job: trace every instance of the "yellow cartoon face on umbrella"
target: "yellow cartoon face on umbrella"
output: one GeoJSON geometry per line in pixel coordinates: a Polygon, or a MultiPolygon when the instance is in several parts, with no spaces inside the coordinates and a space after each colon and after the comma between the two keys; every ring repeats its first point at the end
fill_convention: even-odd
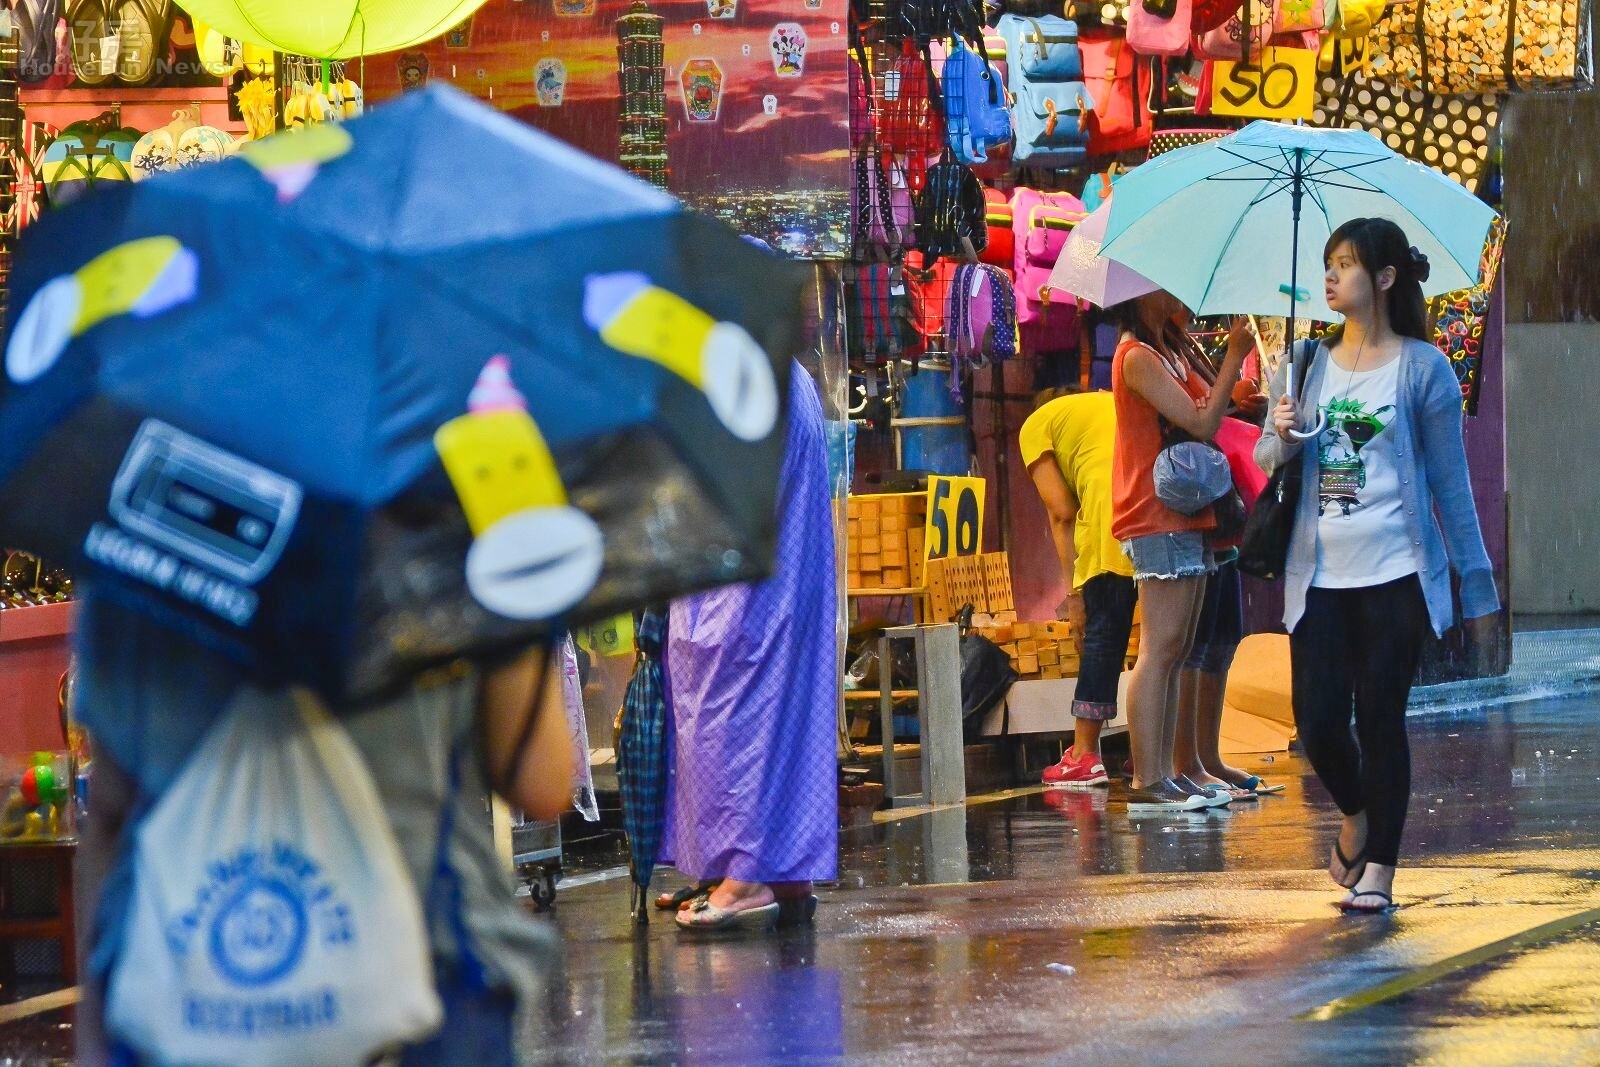
{"type": "Polygon", "coordinates": [[[6,374],[18,385],[26,385],[52,368],[72,341],[106,320],[123,315],[145,319],[192,300],[198,292],[199,259],[173,236],[158,236],[128,242],[104,252],[72,274],[51,279],[32,296],[19,318],[5,349],[6,374]]]}
{"type": "Polygon", "coordinates": [[[702,391],[725,428],[742,440],[754,442],[769,436],[777,422],[779,403],[777,382],[766,352],[744,328],[730,322],[720,322],[679,295],[653,284],[647,276],[634,271],[590,276],[586,281],[584,317],[609,346],[632,356],[654,361],[702,391]]]}
{"type": "Polygon", "coordinates": [[[603,533],[588,515],[568,503],[567,492],[549,448],[510,377],[510,364],[506,356],[496,356],[486,364],[468,401],[469,413],[445,424],[435,433],[435,445],[476,539],[467,555],[467,587],[483,606],[504,617],[528,620],[551,618],[577,605],[593,588],[602,570],[604,551],[603,533]]]}

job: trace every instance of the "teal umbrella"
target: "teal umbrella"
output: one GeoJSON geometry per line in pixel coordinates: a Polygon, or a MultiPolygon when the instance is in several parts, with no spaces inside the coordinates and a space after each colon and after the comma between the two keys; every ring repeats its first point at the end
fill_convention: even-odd
{"type": "Polygon", "coordinates": [[[1176,297],[1198,315],[1235,314],[1286,315],[1292,323],[1300,315],[1324,321],[1336,320],[1315,280],[1323,274],[1322,249],[1333,230],[1352,218],[1377,216],[1394,220],[1430,262],[1431,274],[1423,292],[1431,297],[1478,284],[1484,245],[1497,214],[1451,178],[1396,154],[1368,132],[1346,129],[1321,129],[1259,120],[1229,136],[1165,154],[1126,174],[1117,184],[1101,254],[1136,271],[1176,297]]]}

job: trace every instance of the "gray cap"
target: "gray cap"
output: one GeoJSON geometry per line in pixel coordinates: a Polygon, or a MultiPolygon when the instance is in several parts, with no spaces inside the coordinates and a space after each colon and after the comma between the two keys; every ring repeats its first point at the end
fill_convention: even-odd
{"type": "Polygon", "coordinates": [[[1190,441],[1169,446],[1159,454],[1154,468],[1155,494],[1167,506],[1184,515],[1194,515],[1225,495],[1233,485],[1232,476],[1225,455],[1213,445],[1190,441]]]}

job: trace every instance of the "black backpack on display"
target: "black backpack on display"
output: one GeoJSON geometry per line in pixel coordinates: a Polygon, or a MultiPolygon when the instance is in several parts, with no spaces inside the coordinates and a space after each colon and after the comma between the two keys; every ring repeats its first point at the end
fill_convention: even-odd
{"type": "Polygon", "coordinates": [[[987,207],[982,184],[970,168],[947,155],[927,172],[925,187],[917,200],[915,229],[917,246],[929,261],[937,257],[967,259],[986,247],[988,238],[987,207]]]}

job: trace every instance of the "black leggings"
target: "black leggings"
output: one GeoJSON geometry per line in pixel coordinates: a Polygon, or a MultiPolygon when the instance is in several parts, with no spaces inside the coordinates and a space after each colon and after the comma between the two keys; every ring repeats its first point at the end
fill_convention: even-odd
{"type": "Polygon", "coordinates": [[[1301,743],[1314,769],[1344,814],[1368,813],[1367,860],[1395,867],[1409,803],[1411,768],[1405,721],[1406,708],[1429,619],[1426,603],[1416,575],[1378,586],[1352,589],[1309,588],[1304,612],[1291,637],[1294,713],[1301,743]]]}

